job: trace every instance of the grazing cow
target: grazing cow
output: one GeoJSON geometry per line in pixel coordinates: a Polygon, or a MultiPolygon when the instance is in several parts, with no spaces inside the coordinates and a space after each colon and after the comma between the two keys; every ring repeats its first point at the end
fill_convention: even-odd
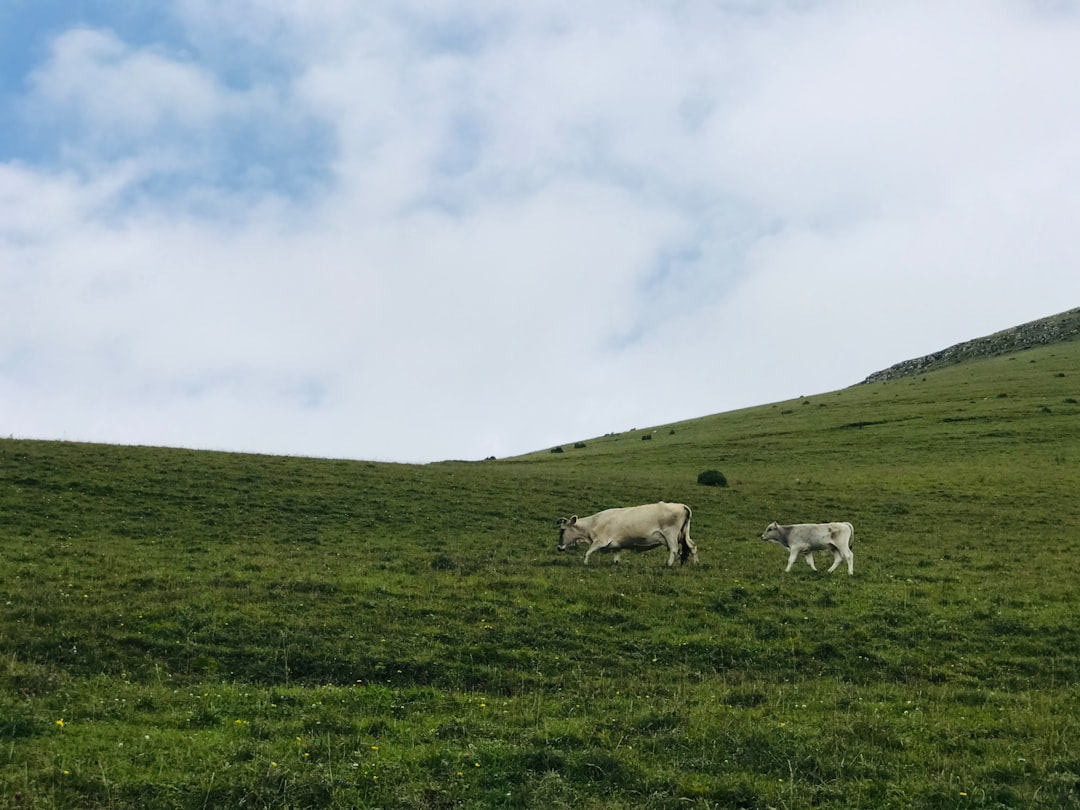
{"type": "Polygon", "coordinates": [[[586,565],[594,551],[613,552],[615,564],[619,562],[621,550],[627,549],[638,552],[661,546],[669,550],[667,565],[672,566],[678,553],[683,564],[689,559],[698,563],[697,549],[689,534],[691,509],[682,504],[660,502],[655,504],[605,510],[587,517],[560,518],[558,524],[560,532],[557,550],[562,552],[581,544],[590,544],[583,561],[586,565]]]}
{"type": "Polygon", "coordinates": [[[783,526],[773,521],[761,536],[762,541],[775,543],[789,550],[789,558],[785,572],[790,571],[799,556],[804,555],[806,561],[813,570],[817,571],[813,556],[813,551],[831,549],[834,556],[833,565],[827,570],[832,573],[844,559],[847,564],[849,575],[853,575],[853,554],[851,549],[854,537],[854,530],[851,523],[839,522],[816,524],[799,524],[783,526]]]}

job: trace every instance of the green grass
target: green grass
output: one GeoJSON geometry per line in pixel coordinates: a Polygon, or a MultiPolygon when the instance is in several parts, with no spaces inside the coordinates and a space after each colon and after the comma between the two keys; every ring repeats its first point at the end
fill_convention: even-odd
{"type": "Polygon", "coordinates": [[[1080,343],[1075,342],[654,429],[580,440],[511,460],[412,466],[9,440],[0,443],[0,808],[378,807],[383,808],[1080,807],[1080,578],[1080,343]],[[610,560],[555,553],[557,517],[661,499],[689,503],[702,565],[667,570],[661,551],[610,560]],[[855,575],[815,573],[802,563],[784,576],[785,552],[756,538],[771,520],[854,522],[855,575]],[[724,472],[728,488],[698,486],[697,474],[710,468],[724,472]]]}

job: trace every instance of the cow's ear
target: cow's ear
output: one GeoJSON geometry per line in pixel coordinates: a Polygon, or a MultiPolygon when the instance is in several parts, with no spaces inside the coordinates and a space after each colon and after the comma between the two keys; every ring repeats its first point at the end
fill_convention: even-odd
{"type": "Polygon", "coordinates": [[[576,515],[573,515],[569,520],[569,524],[571,525],[575,525],[578,519],[576,515]]]}

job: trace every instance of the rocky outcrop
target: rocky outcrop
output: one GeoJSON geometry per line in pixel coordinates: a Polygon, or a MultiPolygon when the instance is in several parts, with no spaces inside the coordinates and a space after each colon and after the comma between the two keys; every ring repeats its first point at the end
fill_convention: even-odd
{"type": "Polygon", "coordinates": [[[958,344],[943,350],[915,359],[902,362],[870,375],[862,383],[886,381],[915,375],[975,358],[1001,355],[1041,346],[1077,339],[1080,335],[1080,307],[1057,315],[1031,322],[984,337],[958,344]]]}

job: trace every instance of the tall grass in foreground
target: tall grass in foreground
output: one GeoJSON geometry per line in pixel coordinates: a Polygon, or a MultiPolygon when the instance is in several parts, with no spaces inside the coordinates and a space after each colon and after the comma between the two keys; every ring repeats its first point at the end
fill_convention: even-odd
{"type": "Polygon", "coordinates": [[[636,430],[513,459],[413,466],[5,440],[0,453],[0,807],[359,807],[363,808],[1080,807],[1080,629],[1076,566],[1080,525],[1080,343],[963,365],[908,380],[859,387],[658,428],[645,443],[636,430]],[[556,517],[660,499],[688,502],[703,565],[666,570],[659,552],[581,566],[581,554],[556,555],[556,517]],[[802,564],[783,576],[784,552],[755,538],[772,521],[851,520],[855,525],[855,575],[814,573],[802,564]],[[728,488],[698,486],[696,476],[707,468],[724,472],[728,488]]]}

